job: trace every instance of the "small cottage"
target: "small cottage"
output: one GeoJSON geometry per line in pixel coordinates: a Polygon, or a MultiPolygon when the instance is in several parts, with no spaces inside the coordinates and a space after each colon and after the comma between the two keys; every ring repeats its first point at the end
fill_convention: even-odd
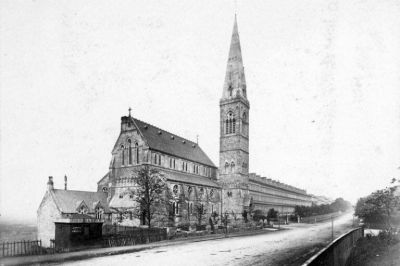
{"type": "Polygon", "coordinates": [[[70,246],[76,243],[84,244],[85,241],[89,241],[101,237],[102,225],[111,222],[111,213],[108,206],[107,199],[107,193],[98,192],[67,190],[67,186],[66,181],[64,189],[54,189],[53,177],[49,177],[47,184],[47,190],[37,211],[37,217],[38,239],[42,239],[42,245],[50,248],[52,240],[57,244],[70,246]]]}

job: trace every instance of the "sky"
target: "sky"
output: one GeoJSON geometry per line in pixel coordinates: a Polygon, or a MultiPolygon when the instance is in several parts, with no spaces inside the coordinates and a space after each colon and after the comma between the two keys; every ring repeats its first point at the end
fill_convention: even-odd
{"type": "Polygon", "coordinates": [[[121,116],[127,115],[130,106],[133,116],[193,141],[199,134],[199,144],[217,166],[219,155],[219,100],[221,96],[235,11],[237,15],[250,107],[250,171],[304,189],[309,193],[335,198],[340,197],[355,202],[358,198],[388,185],[391,178],[400,178],[400,2],[396,0],[329,0],[237,1],[207,0],[170,1],[36,0],[2,0],[0,4],[0,96],[1,100],[0,179],[0,216],[22,219],[35,219],[36,211],[45,192],[48,176],[54,176],[55,188],[62,188],[64,175],[68,176],[68,189],[96,191],[96,183],[108,170],[112,148],[119,134],[121,116]]]}

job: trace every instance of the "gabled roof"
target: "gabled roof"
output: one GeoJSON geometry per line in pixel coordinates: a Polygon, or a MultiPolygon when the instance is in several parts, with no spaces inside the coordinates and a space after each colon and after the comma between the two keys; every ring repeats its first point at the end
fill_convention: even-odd
{"type": "Polygon", "coordinates": [[[201,148],[198,145],[198,144],[191,141],[183,138],[164,130],[142,121],[135,118],[132,118],[134,122],[143,136],[146,142],[150,149],[158,151],[178,157],[209,166],[216,168],[214,164],[201,148]]]}
{"type": "Polygon", "coordinates": [[[64,213],[76,213],[78,205],[84,203],[88,208],[88,213],[95,213],[94,207],[99,204],[103,207],[105,212],[109,212],[107,200],[107,194],[103,192],[76,191],[72,190],[65,190],[55,189],[51,191],[55,202],[60,211],[64,213]]]}

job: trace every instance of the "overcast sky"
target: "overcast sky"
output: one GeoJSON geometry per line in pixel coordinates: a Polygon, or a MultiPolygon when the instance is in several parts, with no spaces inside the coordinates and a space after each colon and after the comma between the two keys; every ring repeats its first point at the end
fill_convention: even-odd
{"type": "MultiPolygon", "coordinates": [[[[1,151],[0,212],[2,216],[33,218],[45,192],[48,175],[54,176],[56,188],[62,188],[64,174],[68,176],[70,190],[95,190],[97,181],[107,172],[112,148],[120,131],[120,117],[127,114],[130,106],[135,117],[192,140],[198,135],[200,145],[217,166],[219,155],[219,100],[221,96],[235,9],[234,1],[98,1],[44,0],[0,1],[0,21],[1,151]]],[[[369,1],[341,0],[239,1],[237,5],[238,23],[250,106],[250,171],[305,189],[310,193],[355,201],[358,197],[387,186],[391,177],[400,177],[400,3],[396,0],[369,1]]]]}

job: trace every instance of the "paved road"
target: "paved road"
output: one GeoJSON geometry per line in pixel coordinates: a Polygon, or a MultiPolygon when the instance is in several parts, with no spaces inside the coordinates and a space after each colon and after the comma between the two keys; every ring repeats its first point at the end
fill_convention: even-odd
{"type": "MultiPolygon", "coordinates": [[[[293,224],[285,227],[286,230],[271,232],[264,234],[220,239],[198,242],[182,244],[145,250],[134,253],[95,258],[82,261],[69,262],[63,264],[72,265],[153,265],[188,265],[192,266],[197,265],[300,265],[319,250],[330,242],[331,238],[331,221],[311,225],[299,224],[293,224]]],[[[352,214],[347,214],[334,220],[334,236],[335,238],[346,232],[350,229],[352,221],[352,214]]]]}

